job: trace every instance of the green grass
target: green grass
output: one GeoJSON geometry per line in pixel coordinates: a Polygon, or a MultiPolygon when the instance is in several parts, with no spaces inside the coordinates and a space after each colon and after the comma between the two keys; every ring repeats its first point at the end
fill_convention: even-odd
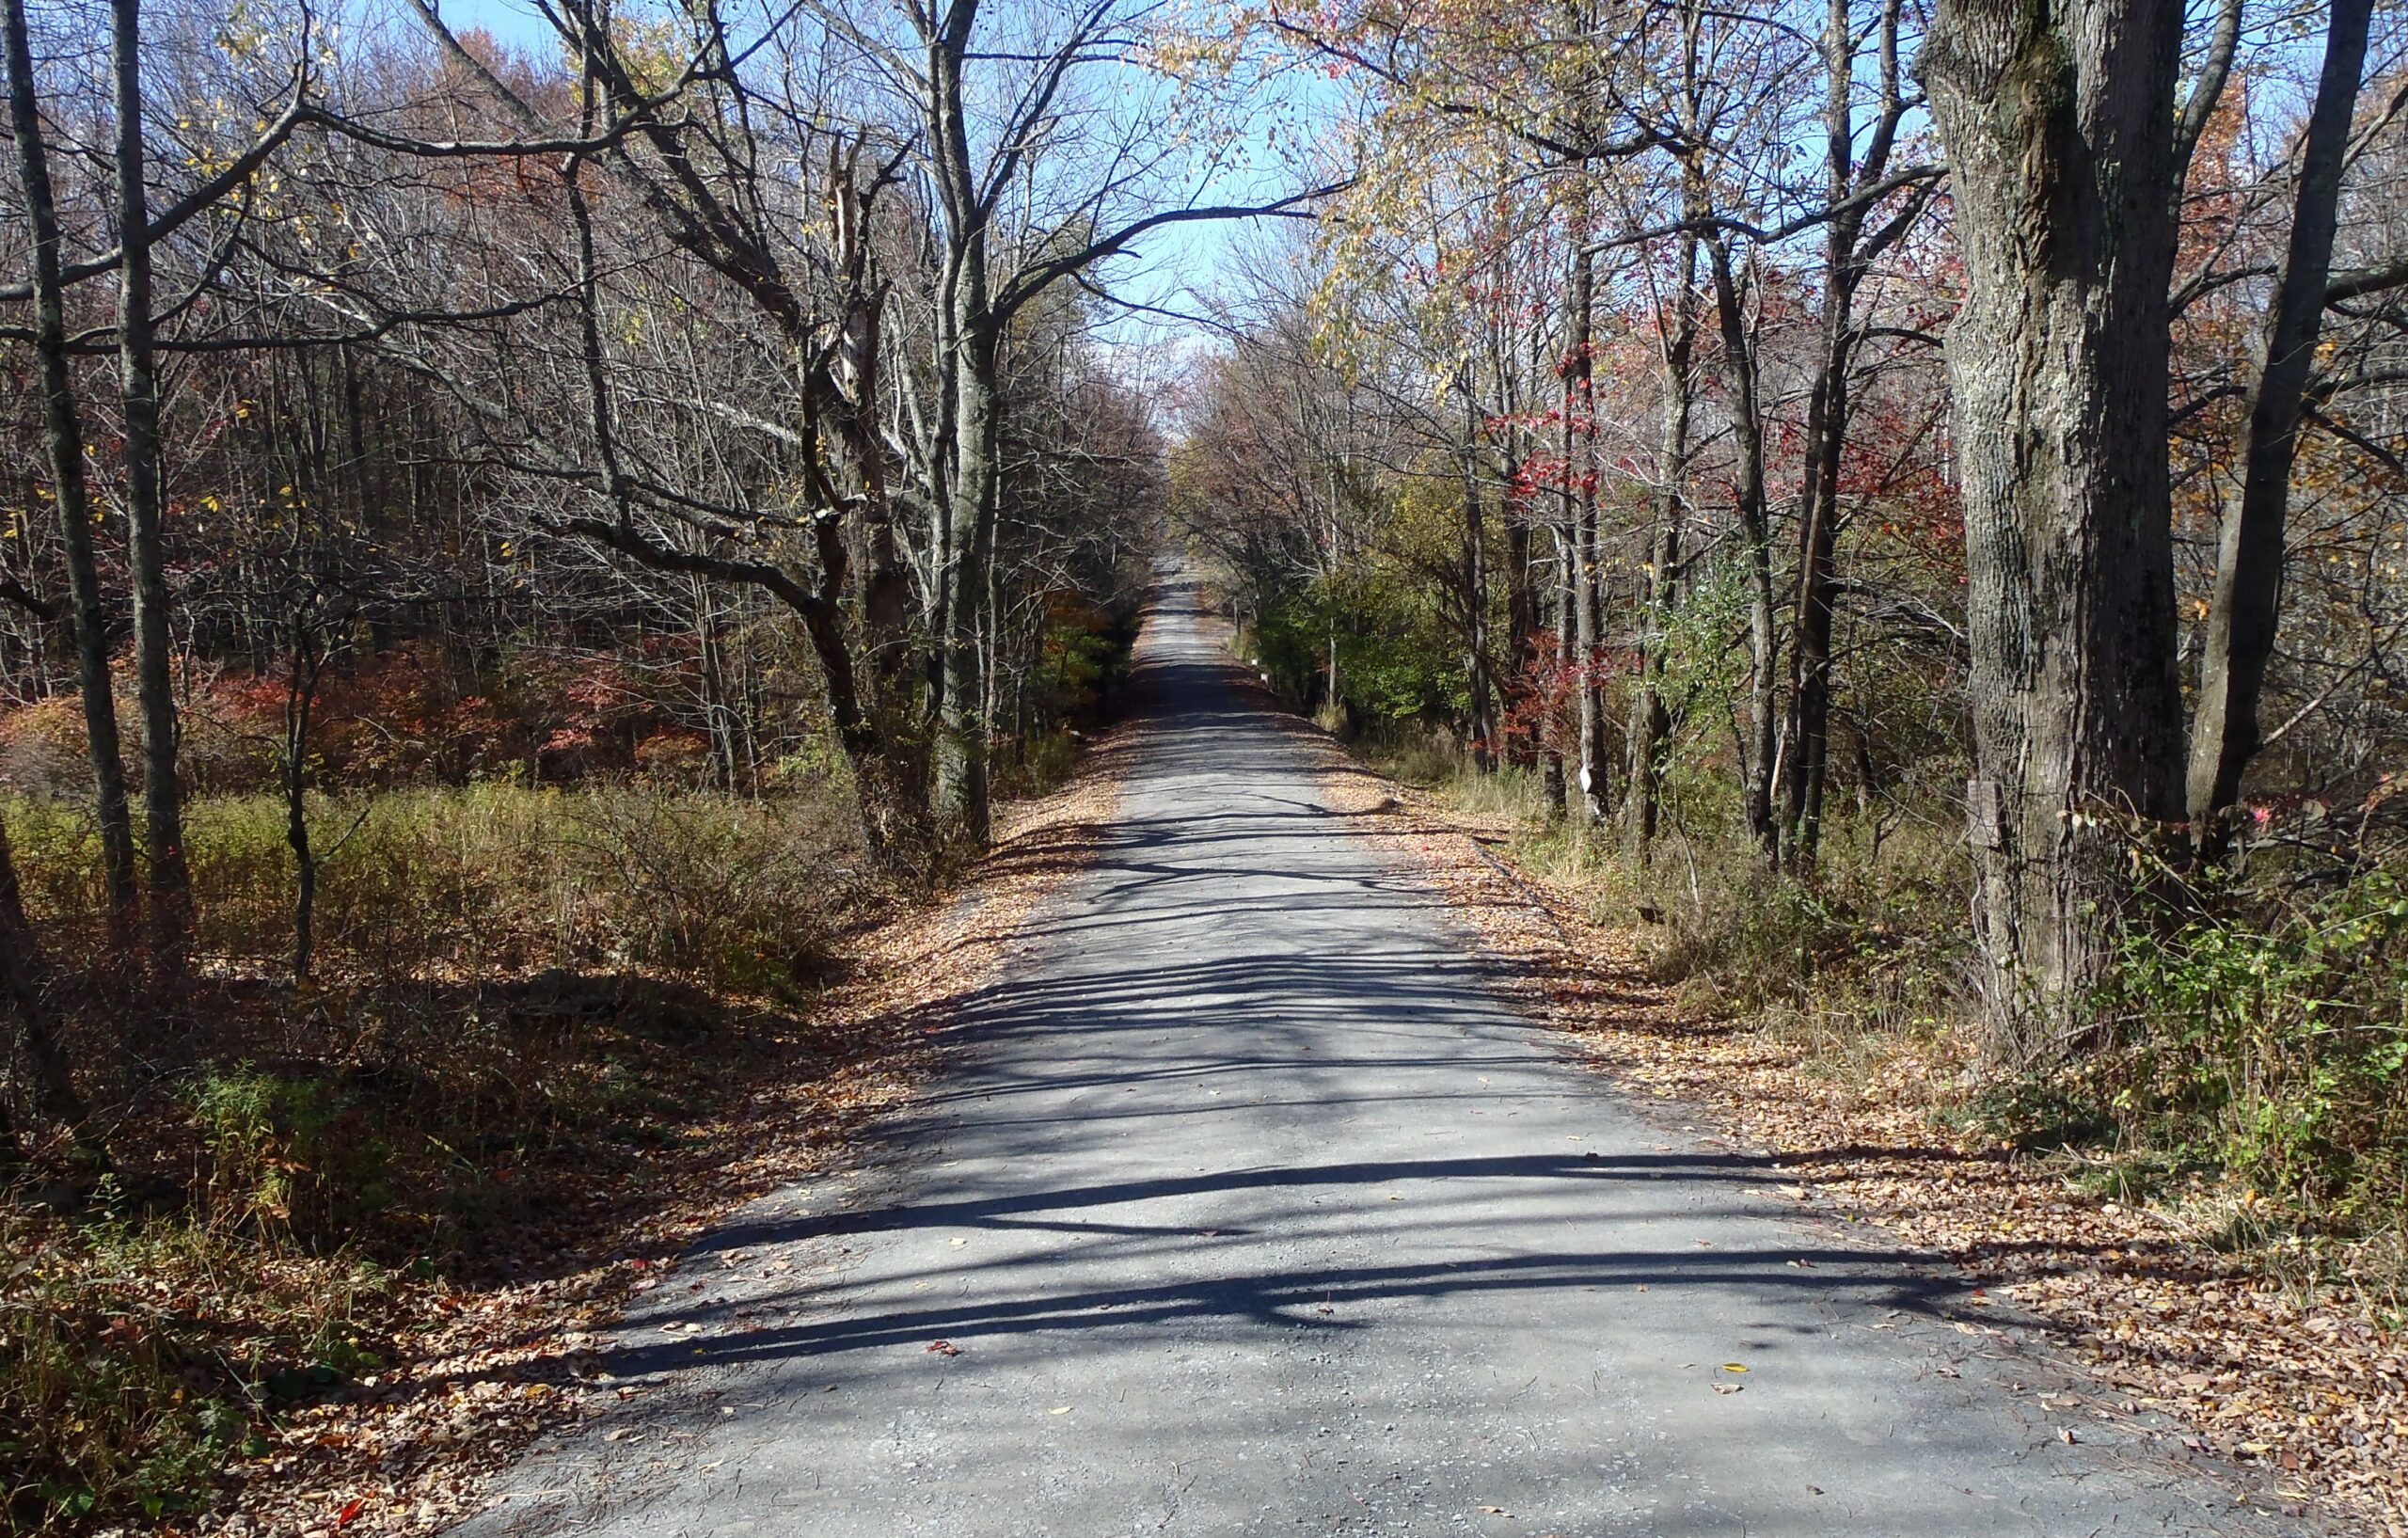
{"type": "Polygon", "coordinates": [[[303,1258],[189,1222],[134,1222],[109,1215],[74,1223],[0,1212],[0,1254],[7,1255],[0,1301],[0,1531],[27,1534],[72,1531],[104,1521],[168,1518],[202,1507],[223,1465],[267,1451],[262,1434],[277,1412],[309,1400],[384,1361],[409,1282],[354,1258],[303,1258]]]}

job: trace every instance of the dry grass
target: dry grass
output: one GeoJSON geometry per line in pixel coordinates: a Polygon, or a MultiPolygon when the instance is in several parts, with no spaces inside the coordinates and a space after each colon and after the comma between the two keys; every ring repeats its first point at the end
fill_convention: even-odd
{"type": "MultiPolygon", "coordinates": [[[[249,808],[209,808],[207,971],[185,1009],[209,1024],[205,1070],[166,1077],[129,1100],[113,1134],[130,1167],[196,1195],[191,1206],[153,1213],[132,1199],[71,1222],[23,1208],[7,1213],[0,1285],[0,1436],[13,1478],[0,1531],[70,1532],[107,1522],[185,1531],[431,1533],[469,1509],[480,1479],[537,1431],[594,1403],[590,1353],[626,1295],[670,1267],[687,1241],[739,1202],[844,1157],[854,1128],[909,1096],[941,1040],[947,1008],[991,975],[1030,906],[1079,864],[1109,811],[1128,748],[1114,738],[1051,796],[998,807],[999,845],[952,898],[915,902],[858,880],[848,853],[768,807],[501,790],[390,799],[341,858],[321,983],[298,991],[274,977],[284,917],[230,873],[270,857],[225,831],[257,825],[249,808]],[[427,921],[369,925],[372,898],[427,921]],[[157,1123],[137,1139],[125,1127],[138,1106],[157,1123]]],[[[38,905],[54,927],[78,922],[53,864],[69,828],[37,847],[38,905]]]]}

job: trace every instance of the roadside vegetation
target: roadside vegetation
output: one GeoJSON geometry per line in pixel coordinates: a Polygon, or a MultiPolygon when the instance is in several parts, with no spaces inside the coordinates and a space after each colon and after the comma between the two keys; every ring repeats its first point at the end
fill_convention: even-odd
{"type": "MultiPolygon", "coordinates": [[[[1440,21],[1406,37],[1347,7],[1268,40],[1332,64],[1366,121],[1342,218],[1245,268],[1242,326],[1201,364],[1171,481],[1178,519],[1220,572],[1242,655],[1290,704],[1497,830],[1530,870],[1576,889],[1591,915],[1643,936],[1653,972],[1698,1009],[1820,1042],[1840,1064],[1893,1050],[1932,1057],[1936,1118],[2036,1152],[2129,1199],[2229,1215],[2212,1240],[2389,1309],[2408,1211],[2408,941],[2405,937],[2408,580],[2396,340],[2400,306],[2399,17],[2349,3],[2296,39],[2236,0],[2218,32],[2171,15],[2149,46],[2182,56],[2181,101],[2135,106],[2167,216],[2042,273],[1993,224],[2027,194],[1979,179],[2021,162],[1940,36],[1977,6],[1729,13],[1682,7],[1594,32],[1525,11],[1440,21]],[[2109,343],[2067,341],[2065,377],[1988,394],[2042,340],[2015,328],[2037,293],[2083,292],[2136,260],[2162,271],[2109,343]],[[2109,439],[2075,443],[2013,413],[2063,394],[2109,439]],[[2147,378],[2105,375],[2138,338],[2147,378]],[[2134,547],[2085,543],[2091,518],[2134,547]]],[[[2110,91],[2167,91],[2104,60],[2073,60],[2110,91]]]]}
{"type": "MultiPolygon", "coordinates": [[[[2147,1358],[2156,1394],[2193,1369],[2236,1387],[2228,1402],[2180,1401],[2206,1426],[2288,1393],[2295,1424],[2230,1450],[2365,1496],[2408,1531],[2408,1474],[2383,1387],[2408,1291],[2408,797],[2401,385],[2400,17],[2356,0],[2321,8],[2304,33],[2252,0],[2156,11],[2112,5],[2120,56],[2052,13],[1946,0],[1940,5],[1462,14],[1401,28],[1375,6],[1274,19],[1262,40],[1331,73],[1361,120],[1340,217],[1245,266],[1231,332],[1200,365],[1171,478],[1175,515],[1222,580],[1241,658],[1288,702],[1438,802],[1581,920],[1570,972],[1638,965],[1681,1020],[1653,1032],[1590,1018],[1580,1029],[1661,1062],[1651,1090],[1715,1102],[1722,1074],[1782,1149],[1781,1096],[1836,1158],[1929,1145],[2020,1172],[1984,1186],[2001,1203],[2074,1204],[2050,1281],[2146,1317],[2122,1213],[2143,1213],[2154,1261],[2193,1286],[2147,1358]],[[2280,1354],[2306,1378],[2253,1377],[2207,1322],[2236,1296],[2305,1309],[2280,1354]],[[2099,212],[2107,186],[2060,170],[2072,145],[2147,187],[2138,222],[2099,212]],[[2015,71],[1983,51],[2006,37],[2064,72],[2063,97],[2006,99],[2015,71]]],[[[2022,1231],[1996,1213],[1938,1236],[1970,1264],[2009,1264],[2022,1231]]]]}
{"type": "MultiPolygon", "coordinates": [[[[6,2],[0,19],[8,146],[0,231],[0,1535],[218,1528],[427,1530],[454,1514],[469,1450],[557,1413],[566,1384],[532,1359],[674,1245],[602,1261],[752,1168],[790,1178],[854,1106],[897,1093],[915,1047],[866,997],[899,943],[988,850],[994,806],[1056,786],[1113,703],[1160,537],[1163,443],[1139,357],[1106,343],[1098,265],[1136,248],[1178,163],[1133,175],[1096,143],[1038,131],[1088,87],[1116,10],[1030,11],[1009,38],[896,13],[885,37],[806,7],[762,27],[707,4],[631,11],[572,0],[542,38],[452,30],[434,7],[6,2]],[[953,59],[951,92],[866,64],[933,48],[953,59]],[[1019,96],[1022,130],[966,119],[1019,96]]],[[[911,962],[936,994],[970,952],[911,962]]]]}
{"type": "MultiPolygon", "coordinates": [[[[169,997],[137,974],[68,959],[110,955],[104,880],[88,813],[48,791],[0,795],[27,928],[58,969],[46,998],[81,1114],[72,1127],[8,1144],[9,1197],[0,1214],[0,1443],[9,1473],[5,1531],[44,1532],[151,1518],[173,1525],[208,1512],[229,1486],[293,1457],[280,1430],[296,1414],[358,1397],[413,1359],[465,1292],[570,1275],[650,1204],[675,1201],[667,1180],[764,1092],[830,1084],[894,1040],[823,1023],[819,999],[853,974],[860,939],[881,921],[919,911],[962,861],[903,873],[870,863],[838,767],[812,756],[806,752],[749,795],[714,788],[692,758],[544,785],[509,773],[463,785],[338,783],[308,804],[318,849],[308,976],[294,975],[296,880],[283,799],[260,788],[204,791],[184,804],[194,919],[191,959],[169,997]]],[[[1041,795],[1069,771],[1125,656],[1126,626],[1101,620],[1054,639],[1060,690],[1004,776],[1005,795],[1041,795]]],[[[196,779],[243,779],[222,761],[196,779]]]]}
{"type": "Polygon", "coordinates": [[[2265,854],[2202,891],[2169,882],[2172,916],[2120,929],[2118,966],[2098,999],[2099,1040],[2051,1070],[2001,1075],[1985,1068],[1968,917],[1971,874],[1941,829],[1909,821],[1878,833],[1846,815],[1827,828],[1824,860],[1813,882],[1766,872],[1740,840],[1715,837],[1690,801],[1652,862],[1640,866],[1624,845],[1580,840],[1550,804],[1537,775],[1476,772],[1453,742],[1390,733],[1354,745],[1379,771],[1429,791],[1451,817],[1485,833],[1504,858],[1603,930],[1626,936],[1683,1016],[1736,1024],[1801,1057],[1801,1072],[1844,1086],[1873,1086],[1899,1065],[1933,1135],[2015,1148],[2090,1199],[2157,1211],[2194,1242],[2296,1291],[2394,1328],[2408,1315],[2408,906],[2400,878],[2406,850],[2314,848],[2265,854]]]}

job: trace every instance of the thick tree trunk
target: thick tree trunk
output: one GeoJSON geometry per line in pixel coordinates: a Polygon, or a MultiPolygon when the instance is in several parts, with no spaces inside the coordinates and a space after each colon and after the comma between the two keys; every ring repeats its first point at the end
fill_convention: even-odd
{"type": "Polygon", "coordinates": [[[151,932],[156,968],[172,977],[186,967],[193,920],[178,765],[178,731],[165,562],[159,429],[160,399],[153,341],[152,289],[140,74],[139,0],[111,0],[112,39],[117,123],[117,211],[120,249],[119,330],[124,427],[123,452],[134,603],[136,689],[141,721],[151,932]]]}
{"type": "Polygon", "coordinates": [[[2264,338],[2262,360],[2243,450],[2242,491],[2223,525],[2191,744],[2186,807],[2201,858],[2220,859],[2226,848],[2243,771],[2260,745],[2259,702],[2277,631],[2289,490],[2330,274],[2338,199],[2368,42],[2372,0],[2332,0],[2323,67],[2304,139],[2301,174],[2288,246],[2264,338]]]}
{"type": "Polygon", "coordinates": [[[5,44],[18,174],[30,226],[38,358],[43,402],[44,432],[69,582],[71,610],[113,938],[130,947],[137,926],[138,896],[130,808],[109,660],[110,646],[92,537],[92,517],[82,436],[69,368],[61,274],[60,241],[30,55],[24,0],[5,0],[5,44]]]}
{"type": "MultiPolygon", "coordinates": [[[[935,800],[939,820],[976,846],[990,837],[989,780],[989,725],[984,713],[986,687],[983,646],[989,581],[1000,493],[998,348],[982,319],[965,317],[959,327],[962,353],[957,388],[958,462],[950,504],[952,518],[943,650],[943,699],[937,749],[935,800]]],[[[983,294],[974,302],[983,314],[983,294]]]]}
{"type": "Polygon", "coordinates": [[[977,846],[989,838],[989,747],[983,649],[989,575],[1000,506],[1001,324],[993,313],[988,261],[991,218],[971,157],[964,67],[978,9],[976,0],[954,0],[927,33],[927,132],[949,235],[938,366],[951,416],[952,452],[943,506],[938,720],[934,771],[935,814],[941,824],[977,846]]]}
{"type": "Polygon", "coordinates": [[[854,160],[832,150],[830,203],[843,283],[833,379],[836,388],[827,413],[863,490],[853,527],[861,577],[856,601],[860,619],[863,707],[871,729],[883,745],[882,783],[865,801],[864,814],[886,826],[886,845],[898,849],[925,845],[930,832],[927,769],[915,707],[918,680],[910,630],[911,587],[896,531],[881,424],[880,381],[885,298],[872,273],[867,226],[870,194],[863,189],[854,160]]]}
{"type": "Polygon", "coordinates": [[[2176,661],[2166,429],[2175,98],[2183,14],[2179,0],[1941,0],[1920,64],[1950,159],[1968,294],[1947,338],[1967,525],[1969,640],[1975,763],[1968,811],[1978,880],[1974,919],[1986,959],[1992,1059],[2018,1066],[2058,1059],[2086,1039],[2092,996],[2110,961],[2115,922],[2135,892],[2133,845],[2160,839],[2180,818],[2181,717],[2176,661]]]}

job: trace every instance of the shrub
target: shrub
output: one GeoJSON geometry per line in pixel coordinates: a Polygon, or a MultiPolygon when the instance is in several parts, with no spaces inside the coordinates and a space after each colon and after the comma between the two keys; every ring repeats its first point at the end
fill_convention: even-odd
{"type": "Polygon", "coordinates": [[[322,1078],[278,1075],[241,1065],[204,1072],[188,1096],[195,1128],[209,1164],[195,1186],[202,1213],[212,1223],[270,1236],[333,1233],[364,1221],[383,1203],[379,1173],[385,1162],[384,1139],[364,1125],[338,1087],[322,1078]]]}
{"type": "Polygon", "coordinates": [[[2393,1220],[2408,1194],[2408,896],[2396,872],[2377,867],[2349,875],[2335,889],[2304,900],[2270,899],[2233,890],[2216,895],[2215,907],[2166,932],[2137,926],[2126,931],[2109,1004],[2118,1023],[2118,1051],[2099,1070],[2129,1136],[2230,1172],[2262,1193],[2354,1228],[2393,1220]]]}
{"type": "Polygon", "coordinates": [[[393,1281],[374,1269],[341,1256],[307,1262],[200,1226],[161,1220],[139,1226],[115,1219],[76,1225],[0,1211],[0,1531],[32,1534],[174,1514],[202,1504],[223,1463],[243,1452],[264,1453],[267,1418],[277,1407],[310,1397],[381,1360],[397,1294],[393,1281]]]}
{"type": "Polygon", "coordinates": [[[851,882],[853,853],[839,819],[799,815],[795,803],[747,803],[697,795],[600,793],[573,804],[578,833],[569,873],[585,911],[579,928],[586,943],[606,936],[607,959],[653,966],[743,992],[783,992],[810,980],[823,961],[823,944],[842,916],[842,903],[829,900],[851,882]]]}
{"type": "MultiPolygon", "coordinates": [[[[330,978],[374,977],[388,983],[437,975],[514,974],[557,965],[652,968],[740,994],[786,992],[819,968],[825,943],[870,894],[862,882],[854,819],[836,793],[819,785],[757,802],[702,791],[550,790],[491,782],[457,789],[429,788],[312,801],[313,841],[323,861],[315,915],[321,970],[330,978]]],[[[203,954],[240,974],[278,974],[292,947],[293,864],[279,799],[255,794],[198,797],[187,807],[187,839],[203,954]]],[[[30,908],[47,926],[97,935],[103,917],[96,838],[80,808],[27,798],[5,808],[30,908]]]]}

